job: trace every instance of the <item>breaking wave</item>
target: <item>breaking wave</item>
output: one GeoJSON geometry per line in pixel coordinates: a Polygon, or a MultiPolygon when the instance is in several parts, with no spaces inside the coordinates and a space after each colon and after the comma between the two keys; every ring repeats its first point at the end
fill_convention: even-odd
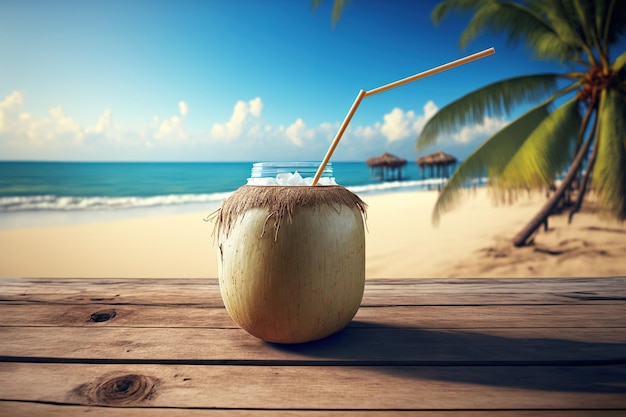
{"type": "Polygon", "coordinates": [[[228,197],[231,193],[198,194],[163,195],[140,197],[77,197],[46,195],[0,197],[0,212],[33,211],[67,211],[90,210],[113,210],[135,208],[142,208],[162,206],[219,202],[228,197]]]}
{"type": "MultiPolygon", "coordinates": [[[[45,195],[21,196],[8,196],[0,197],[0,212],[41,211],[78,211],[101,210],[113,210],[183,205],[188,204],[219,203],[230,196],[233,191],[205,194],[178,194],[147,196],[93,196],[85,197],[45,195]]],[[[446,181],[441,179],[386,181],[361,185],[347,186],[346,188],[357,194],[367,194],[400,191],[434,189],[446,181]]],[[[471,185],[483,185],[487,179],[481,179],[471,185]]]]}

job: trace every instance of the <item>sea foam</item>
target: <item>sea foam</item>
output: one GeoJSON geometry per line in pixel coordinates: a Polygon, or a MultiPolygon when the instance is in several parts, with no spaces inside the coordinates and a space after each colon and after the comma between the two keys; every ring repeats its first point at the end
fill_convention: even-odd
{"type": "Polygon", "coordinates": [[[224,193],[200,194],[176,194],[141,197],[77,197],[48,195],[0,197],[0,212],[33,211],[45,210],[58,211],[101,210],[114,210],[121,209],[178,205],[186,204],[220,202],[229,197],[231,192],[224,193]]]}

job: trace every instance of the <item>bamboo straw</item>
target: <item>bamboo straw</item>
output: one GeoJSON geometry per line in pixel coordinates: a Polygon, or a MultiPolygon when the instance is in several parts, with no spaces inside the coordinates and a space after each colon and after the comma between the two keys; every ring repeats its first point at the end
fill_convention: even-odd
{"type": "Polygon", "coordinates": [[[496,53],[493,47],[465,57],[431,69],[382,86],[373,89],[368,91],[360,90],[354,102],[339,129],[325,156],[318,169],[312,183],[313,187],[317,184],[325,167],[329,161],[349,123],[363,98],[369,96],[383,92],[388,90],[438,73],[496,53]]]}
{"type": "Polygon", "coordinates": [[[366,92],[366,96],[371,96],[408,83],[441,72],[487,56],[495,53],[495,48],[490,48],[485,50],[465,57],[431,69],[382,86],[368,91],[366,92]]]}
{"type": "Polygon", "coordinates": [[[316,185],[320,178],[324,169],[331,157],[350,121],[361,101],[366,95],[366,91],[361,89],[358,94],[355,100],[341,125],[336,135],[318,169],[312,183],[313,186],[316,185]]]}

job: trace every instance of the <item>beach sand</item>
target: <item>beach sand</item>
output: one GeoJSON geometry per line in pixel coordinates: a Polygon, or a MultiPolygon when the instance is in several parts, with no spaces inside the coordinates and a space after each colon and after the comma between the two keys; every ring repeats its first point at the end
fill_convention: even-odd
{"type": "MultiPolygon", "coordinates": [[[[366,245],[366,278],[529,277],[590,277],[626,275],[626,224],[601,222],[589,209],[576,215],[572,224],[567,226],[567,216],[551,216],[547,233],[542,229],[534,238],[534,245],[522,248],[513,248],[511,239],[537,211],[545,201],[545,196],[539,195],[521,199],[513,205],[494,206],[485,188],[469,192],[455,210],[443,216],[438,227],[431,225],[431,214],[438,192],[404,192],[362,196],[368,206],[366,245]]],[[[217,276],[217,257],[212,235],[213,224],[203,220],[211,211],[116,220],[82,224],[0,230],[0,277],[76,277],[121,278],[139,277],[154,278],[204,278],[217,276]]]]}

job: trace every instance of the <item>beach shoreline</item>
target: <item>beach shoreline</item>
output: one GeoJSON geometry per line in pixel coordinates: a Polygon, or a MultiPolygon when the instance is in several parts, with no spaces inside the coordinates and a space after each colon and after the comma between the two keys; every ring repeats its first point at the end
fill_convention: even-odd
{"type": "MultiPolygon", "coordinates": [[[[438,195],[437,191],[405,191],[361,195],[368,205],[366,241],[366,278],[458,278],[581,277],[626,276],[626,224],[606,223],[589,211],[578,213],[570,226],[565,215],[551,216],[548,231],[540,230],[534,238],[534,245],[522,248],[513,248],[511,239],[537,211],[545,201],[545,196],[537,195],[521,198],[514,205],[494,206],[485,189],[469,190],[456,209],[443,216],[437,228],[431,224],[432,209],[438,195]]],[[[150,216],[137,210],[131,218],[103,218],[59,225],[9,228],[0,230],[0,246],[4,259],[0,267],[0,277],[23,278],[213,278],[217,276],[217,259],[212,223],[204,220],[218,205],[181,212],[153,211],[150,216]]]]}

